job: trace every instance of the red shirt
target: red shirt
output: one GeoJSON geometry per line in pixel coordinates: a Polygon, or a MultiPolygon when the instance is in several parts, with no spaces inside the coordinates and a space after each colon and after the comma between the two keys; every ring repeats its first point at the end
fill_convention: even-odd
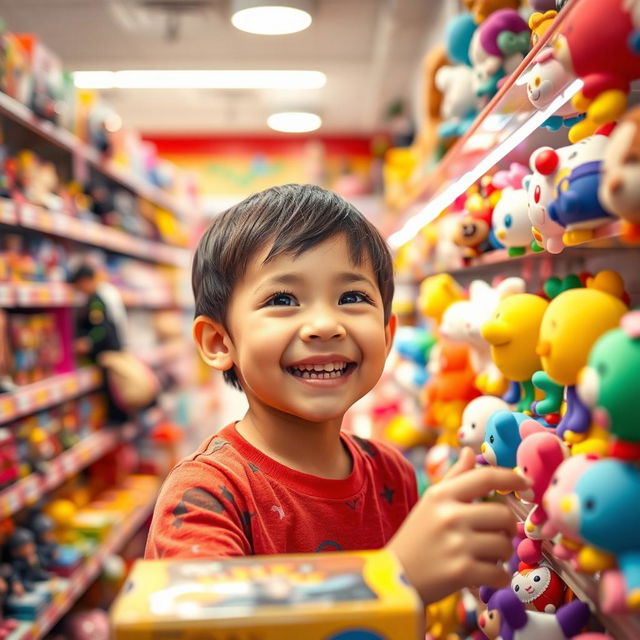
{"type": "Polygon", "coordinates": [[[204,442],[196,452],[179,463],[170,473],[165,481],[155,508],[145,552],[145,558],[190,557],[209,557],[374,549],[383,547],[397,530],[417,500],[417,490],[414,470],[400,453],[388,445],[341,433],[341,437],[353,460],[352,473],[345,479],[325,479],[293,470],[269,458],[240,436],[232,423],[204,442]]]}

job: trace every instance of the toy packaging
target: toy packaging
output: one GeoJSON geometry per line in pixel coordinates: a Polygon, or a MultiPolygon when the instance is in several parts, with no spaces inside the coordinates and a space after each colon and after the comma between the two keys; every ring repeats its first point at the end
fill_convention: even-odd
{"type": "Polygon", "coordinates": [[[194,640],[206,637],[215,640],[232,637],[236,640],[337,640],[351,638],[377,640],[418,639],[422,624],[422,607],[418,596],[402,579],[400,566],[392,555],[386,551],[335,553],[207,560],[177,561],[169,560],[137,561],[123,590],[110,611],[114,640],[194,640]]]}

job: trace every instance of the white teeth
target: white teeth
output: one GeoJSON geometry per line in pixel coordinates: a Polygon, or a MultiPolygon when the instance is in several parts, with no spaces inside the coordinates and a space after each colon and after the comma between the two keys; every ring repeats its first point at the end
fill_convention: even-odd
{"type": "Polygon", "coordinates": [[[288,368],[293,375],[307,379],[328,379],[341,377],[347,371],[347,363],[343,361],[341,362],[335,362],[319,365],[321,364],[301,365],[288,368]]]}

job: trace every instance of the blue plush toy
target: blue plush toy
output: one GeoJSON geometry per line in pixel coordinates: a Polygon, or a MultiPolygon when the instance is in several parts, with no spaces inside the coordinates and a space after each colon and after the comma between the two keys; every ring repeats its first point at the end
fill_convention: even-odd
{"type": "MultiPolygon", "coordinates": [[[[579,524],[579,533],[586,543],[615,555],[626,586],[626,600],[628,607],[636,609],[640,608],[640,499],[640,468],[632,463],[627,463],[614,459],[604,459],[593,464],[577,481],[574,494],[567,499],[567,506],[579,524]]],[[[591,551],[587,548],[580,551],[580,556],[584,557],[591,551]]]]}
{"type": "Polygon", "coordinates": [[[523,421],[531,419],[531,416],[521,413],[506,411],[496,411],[489,419],[486,425],[485,439],[481,447],[481,454],[489,465],[511,468],[516,467],[516,453],[521,440],[519,430],[519,426],[523,421]]]}

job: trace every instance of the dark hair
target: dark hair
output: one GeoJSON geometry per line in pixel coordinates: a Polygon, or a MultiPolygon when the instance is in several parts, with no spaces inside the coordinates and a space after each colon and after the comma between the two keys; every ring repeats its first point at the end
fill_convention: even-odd
{"type": "Polygon", "coordinates": [[[87,279],[93,279],[95,276],[95,269],[88,264],[82,263],[69,275],[68,282],[71,283],[76,283],[82,280],[87,279]]]}
{"type": "MultiPolygon", "coordinates": [[[[270,188],[249,197],[225,211],[213,220],[201,238],[195,253],[192,270],[192,284],[195,301],[195,316],[204,315],[226,326],[226,318],[229,302],[235,285],[245,272],[249,260],[270,241],[272,245],[265,262],[283,254],[299,255],[329,238],[342,233],[347,236],[350,258],[358,266],[364,258],[370,260],[377,280],[383,302],[385,324],[389,320],[394,289],[392,259],[386,243],[375,227],[352,205],[336,194],[314,185],[289,184],[270,188]]],[[[241,390],[236,373],[232,369],[224,372],[225,381],[241,390]]]]}

